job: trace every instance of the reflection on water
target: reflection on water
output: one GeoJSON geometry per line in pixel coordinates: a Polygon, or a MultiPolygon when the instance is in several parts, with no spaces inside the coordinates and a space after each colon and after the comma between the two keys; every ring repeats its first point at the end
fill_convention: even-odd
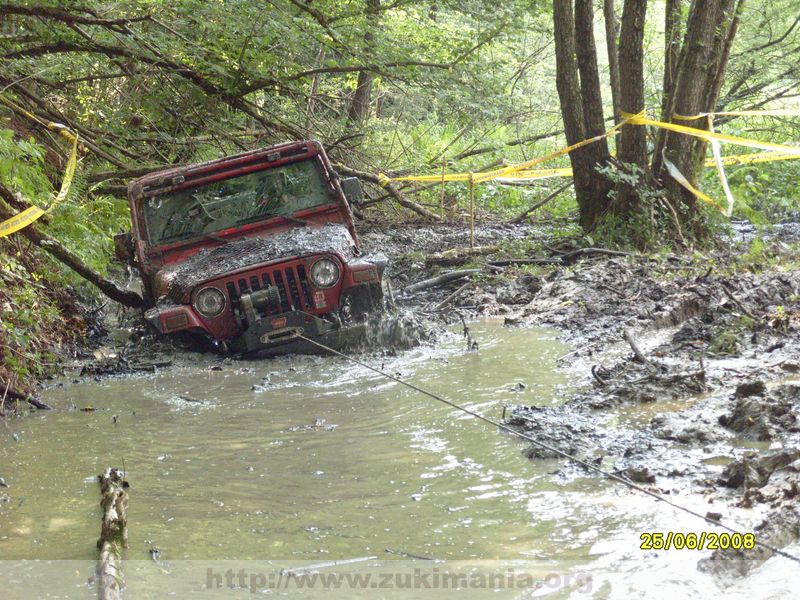
{"type": "MultiPolygon", "coordinates": [[[[648,561],[638,548],[640,531],[659,529],[696,530],[699,524],[591,476],[564,483],[550,477],[559,461],[529,461],[520,454],[521,444],[475,420],[337,357],[295,357],[253,362],[228,362],[198,356],[196,365],[172,369],[154,376],[107,380],[52,389],[43,398],[60,410],[3,424],[0,460],[10,499],[0,505],[0,559],[51,559],[94,560],[99,524],[97,475],[109,465],[125,467],[131,484],[129,560],[148,561],[150,547],[157,546],[165,560],[326,561],[365,556],[392,558],[385,550],[447,560],[491,559],[576,561],[601,572],[635,571],[648,561]],[[68,409],[93,405],[94,413],[68,409]]],[[[365,360],[489,416],[500,418],[504,404],[552,404],[566,396],[566,377],[555,371],[555,359],[568,351],[550,331],[506,329],[492,322],[472,326],[481,351],[466,354],[463,339],[455,334],[435,348],[417,348],[395,357],[365,356],[365,360]]],[[[691,563],[678,578],[695,579],[691,586],[709,586],[691,563]]],[[[610,589],[619,590],[634,584],[619,579],[610,589]]],[[[643,580],[635,590],[649,591],[643,580]]]]}

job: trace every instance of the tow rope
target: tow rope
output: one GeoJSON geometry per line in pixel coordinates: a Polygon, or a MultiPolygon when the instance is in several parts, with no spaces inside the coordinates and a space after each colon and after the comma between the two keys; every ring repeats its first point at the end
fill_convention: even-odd
{"type": "MultiPolygon", "coordinates": [[[[369,365],[358,359],[338,351],[326,345],[299,334],[298,337],[332,354],[345,359],[422,394],[511,434],[532,443],[541,448],[547,450],[587,469],[653,498],[683,512],[703,520],[715,526],[734,534],[745,535],[740,530],[723,524],[691,509],[676,503],[656,493],[595,465],[575,457],[557,448],[537,440],[530,436],[443,397],[426,390],[389,373],[369,365]]],[[[755,537],[755,544],[775,554],[800,563],[800,558],[759,540],[755,537]]]]}

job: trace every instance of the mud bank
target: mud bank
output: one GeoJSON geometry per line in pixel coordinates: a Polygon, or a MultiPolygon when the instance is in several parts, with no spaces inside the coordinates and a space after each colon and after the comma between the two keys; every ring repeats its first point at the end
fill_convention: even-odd
{"type": "MultiPolygon", "coordinates": [[[[463,265],[482,269],[479,274],[401,300],[424,313],[452,321],[455,315],[504,315],[508,326],[544,326],[557,328],[576,349],[561,359],[561,366],[584,381],[577,395],[558,407],[530,405],[516,406],[507,422],[549,444],[665,494],[699,494],[709,505],[708,517],[730,526],[727,515],[738,508],[751,508],[760,516],[754,530],[759,540],[782,549],[800,537],[800,511],[796,510],[800,483],[800,272],[767,270],[754,275],[735,262],[742,245],[709,256],[636,256],[556,244],[536,229],[507,230],[499,226],[479,229],[477,244],[498,246],[493,252],[463,261],[463,265]],[[631,423],[618,418],[628,406],[648,406],[649,420],[631,423]],[[522,246],[525,255],[508,256],[522,246]]],[[[760,547],[750,552],[718,551],[702,562],[702,568],[723,572],[735,563],[735,571],[742,575],[769,557],[771,553],[760,547]],[[727,558],[753,559],[731,562],[727,558]]],[[[425,253],[412,255],[394,266],[399,286],[429,277],[439,271],[425,253]]],[[[464,235],[443,229],[405,232],[405,243],[416,248],[416,240],[440,240],[429,246],[431,254],[450,247],[464,235]]],[[[785,228],[777,228],[770,241],[783,247],[784,259],[792,239],[782,239],[785,228]]],[[[534,445],[524,451],[533,460],[556,458],[534,445]]],[[[563,477],[586,476],[581,470],[564,463],[557,473],[563,477]]],[[[752,241],[753,231],[742,229],[741,243],[752,241]]]]}

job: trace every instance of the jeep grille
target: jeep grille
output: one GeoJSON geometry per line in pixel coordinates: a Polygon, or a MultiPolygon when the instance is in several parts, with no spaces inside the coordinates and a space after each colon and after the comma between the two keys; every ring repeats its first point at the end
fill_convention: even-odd
{"type": "Polygon", "coordinates": [[[243,294],[259,290],[267,286],[275,286],[279,291],[280,302],[266,308],[267,314],[265,316],[293,310],[301,310],[310,312],[315,310],[305,265],[298,264],[291,266],[268,267],[258,273],[233,279],[226,282],[226,288],[233,307],[238,309],[239,299],[243,294]]]}

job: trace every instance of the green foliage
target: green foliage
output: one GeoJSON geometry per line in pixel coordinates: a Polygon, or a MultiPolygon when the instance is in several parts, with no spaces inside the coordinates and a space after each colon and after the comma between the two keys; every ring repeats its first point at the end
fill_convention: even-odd
{"type": "Polygon", "coordinates": [[[729,169],[729,181],[735,200],[735,216],[746,219],[761,225],[778,222],[784,219],[796,219],[800,212],[800,161],[782,161],[729,169]]]}
{"type": "Polygon", "coordinates": [[[50,349],[56,341],[63,339],[63,320],[58,307],[43,284],[46,280],[43,274],[35,271],[31,272],[20,261],[20,253],[0,253],[0,280],[3,284],[0,288],[0,370],[0,379],[7,382],[16,382],[21,388],[26,388],[31,380],[42,377],[49,372],[49,361],[53,360],[50,349]]]}
{"type": "MultiPolygon", "coordinates": [[[[88,195],[81,201],[67,201],[56,210],[50,232],[80,257],[82,261],[95,270],[103,273],[107,272],[110,259],[113,255],[113,236],[117,233],[130,229],[130,213],[127,205],[124,201],[105,195],[88,195]]],[[[93,293],[94,289],[86,285],[84,281],[67,270],[63,273],[68,283],[93,293]]]]}
{"type": "Polygon", "coordinates": [[[31,201],[45,206],[52,191],[52,186],[44,173],[44,162],[45,150],[32,139],[22,139],[15,136],[15,132],[10,129],[0,129],[0,181],[4,182],[7,186],[18,191],[31,201]]]}
{"type": "Polygon", "coordinates": [[[682,236],[683,232],[676,231],[675,218],[667,204],[665,192],[648,180],[643,170],[637,164],[621,164],[617,167],[608,166],[598,170],[614,184],[616,190],[611,192],[613,210],[602,219],[592,236],[608,246],[623,249],[656,251],[674,242],[674,236],[682,236]],[[637,190],[639,201],[636,206],[622,207],[617,196],[616,188],[621,185],[628,186],[637,190]]]}

